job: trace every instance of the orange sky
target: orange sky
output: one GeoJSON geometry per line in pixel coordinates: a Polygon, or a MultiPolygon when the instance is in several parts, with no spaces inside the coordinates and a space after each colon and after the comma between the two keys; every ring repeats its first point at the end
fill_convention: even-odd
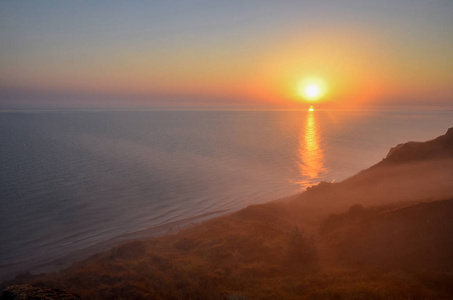
{"type": "Polygon", "coordinates": [[[2,3],[3,11],[0,35],[5,42],[0,45],[0,103],[11,105],[25,93],[29,99],[37,90],[43,104],[47,95],[57,95],[69,100],[58,100],[58,104],[77,104],[78,98],[86,99],[82,104],[149,106],[220,106],[298,108],[307,104],[298,93],[298,83],[307,76],[321,78],[326,84],[327,92],[317,105],[327,107],[355,107],[359,105],[428,103],[453,104],[453,22],[451,16],[453,5],[442,0],[428,3],[409,1],[363,4],[353,1],[322,1],[318,4],[288,1],[278,5],[271,1],[246,1],[243,7],[234,3],[205,5],[181,3],[180,7],[164,4],[108,5],[102,1],[96,7],[89,7],[82,4],[54,4],[44,1],[43,5],[2,3]],[[121,105],[121,99],[109,104],[109,96],[126,99],[121,105]]]}

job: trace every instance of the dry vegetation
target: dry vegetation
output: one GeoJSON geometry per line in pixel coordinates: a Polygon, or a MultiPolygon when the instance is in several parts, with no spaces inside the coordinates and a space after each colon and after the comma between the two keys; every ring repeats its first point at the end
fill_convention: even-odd
{"type": "Polygon", "coordinates": [[[331,215],[316,229],[308,227],[291,212],[286,204],[273,203],[250,207],[237,213],[209,221],[174,235],[127,243],[78,263],[56,275],[39,276],[31,281],[34,286],[54,287],[78,294],[86,299],[430,299],[435,298],[444,299],[453,298],[452,238],[448,231],[453,226],[453,199],[400,207],[387,206],[366,209],[356,204],[343,214],[331,215]],[[405,231],[399,235],[396,230],[405,231]]]}

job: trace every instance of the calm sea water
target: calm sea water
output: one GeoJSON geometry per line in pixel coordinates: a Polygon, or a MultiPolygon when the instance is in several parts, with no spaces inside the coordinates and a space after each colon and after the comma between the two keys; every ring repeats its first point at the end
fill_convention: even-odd
{"type": "Polygon", "coordinates": [[[27,270],[98,243],[124,234],[166,223],[214,212],[236,210],[252,204],[261,203],[304,190],[306,186],[321,181],[341,180],[381,160],[392,146],[405,141],[431,139],[445,133],[448,127],[453,126],[453,112],[414,112],[264,111],[38,111],[4,112],[0,114],[0,279],[27,270]]]}

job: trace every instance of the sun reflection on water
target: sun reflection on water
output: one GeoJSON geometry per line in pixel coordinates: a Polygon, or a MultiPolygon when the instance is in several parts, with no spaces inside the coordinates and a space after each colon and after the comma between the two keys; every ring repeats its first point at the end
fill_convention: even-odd
{"type": "Polygon", "coordinates": [[[302,180],[298,182],[301,188],[305,188],[309,185],[315,184],[326,170],[323,164],[324,156],[320,143],[320,132],[318,128],[318,124],[313,106],[311,106],[308,111],[305,126],[301,131],[299,139],[299,156],[300,160],[299,165],[299,170],[302,177],[302,180]]]}

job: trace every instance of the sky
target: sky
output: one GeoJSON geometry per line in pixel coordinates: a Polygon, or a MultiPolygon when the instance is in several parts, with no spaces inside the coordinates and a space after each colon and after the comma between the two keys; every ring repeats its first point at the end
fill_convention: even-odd
{"type": "Polygon", "coordinates": [[[312,104],[300,94],[300,83],[312,78],[324,83],[323,95],[315,105],[329,107],[350,107],[368,105],[422,105],[453,106],[453,0],[400,0],[360,1],[345,0],[319,1],[266,1],[207,1],[203,0],[145,1],[20,1],[6,0],[0,2],[0,108],[29,107],[75,107],[266,108],[298,108],[312,104]]]}

